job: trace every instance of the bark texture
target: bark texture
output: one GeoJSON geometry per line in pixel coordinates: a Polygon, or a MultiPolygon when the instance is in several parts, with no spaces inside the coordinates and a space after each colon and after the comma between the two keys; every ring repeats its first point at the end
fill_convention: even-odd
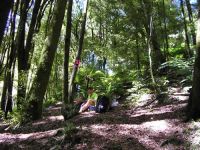
{"type": "Polygon", "coordinates": [[[27,100],[29,101],[29,105],[27,111],[27,113],[30,119],[35,120],[41,118],[42,114],[42,110],[43,100],[47,87],[52,67],[57,47],[60,35],[62,24],[64,17],[67,0],[57,0],[55,4],[55,9],[54,7],[52,22],[50,23],[50,27],[46,41],[46,45],[43,50],[36,74],[35,78],[34,78],[32,86],[28,95],[27,100]]]}
{"type": "Polygon", "coordinates": [[[200,118],[200,87],[200,0],[198,0],[198,16],[197,33],[197,38],[196,36],[197,44],[197,53],[194,66],[194,70],[193,79],[192,90],[190,96],[188,105],[189,109],[189,115],[187,115],[191,118],[196,119],[200,118]]]}
{"type": "Polygon", "coordinates": [[[1,0],[0,3],[0,47],[3,39],[3,38],[6,27],[7,22],[10,10],[11,10],[14,0],[1,0]]]}

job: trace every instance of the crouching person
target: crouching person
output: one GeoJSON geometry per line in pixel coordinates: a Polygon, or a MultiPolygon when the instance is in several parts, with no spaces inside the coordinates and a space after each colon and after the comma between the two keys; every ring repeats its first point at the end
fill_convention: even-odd
{"type": "Polygon", "coordinates": [[[82,104],[80,108],[79,113],[81,113],[87,110],[91,107],[91,108],[95,108],[96,103],[97,101],[98,95],[95,93],[93,88],[91,87],[89,87],[87,93],[88,93],[88,97],[85,103],[82,104]]]}

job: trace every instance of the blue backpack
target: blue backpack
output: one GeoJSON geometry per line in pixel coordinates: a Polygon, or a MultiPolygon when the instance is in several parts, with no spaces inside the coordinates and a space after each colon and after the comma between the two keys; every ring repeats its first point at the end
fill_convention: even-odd
{"type": "Polygon", "coordinates": [[[103,113],[109,110],[110,105],[109,98],[105,96],[99,96],[97,100],[96,108],[96,112],[99,113],[103,113]]]}

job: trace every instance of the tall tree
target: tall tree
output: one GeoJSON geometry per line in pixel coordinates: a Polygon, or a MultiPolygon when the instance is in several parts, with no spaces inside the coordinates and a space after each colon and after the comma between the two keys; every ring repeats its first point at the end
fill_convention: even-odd
{"type": "Polygon", "coordinates": [[[24,101],[26,97],[28,74],[30,68],[30,64],[33,53],[34,47],[33,48],[34,43],[33,42],[33,38],[35,31],[36,24],[37,18],[41,3],[42,0],[35,0],[33,9],[32,14],[32,16],[28,32],[27,36],[24,39],[26,38],[25,42],[23,44],[23,49],[19,50],[18,48],[18,51],[21,51],[22,54],[20,55],[18,55],[18,62],[19,60],[22,64],[23,62],[23,66],[19,64],[22,67],[18,67],[19,74],[18,79],[18,93],[19,91],[18,98],[19,106],[21,102],[19,101],[24,101]]]}
{"type": "Polygon", "coordinates": [[[13,5],[14,0],[1,0],[0,3],[0,47],[2,42],[2,41],[4,34],[4,33],[6,26],[9,14],[10,11],[13,5]]]}
{"type": "Polygon", "coordinates": [[[25,46],[25,41],[26,25],[27,15],[29,7],[29,4],[30,0],[25,0],[27,1],[21,1],[20,6],[20,17],[17,34],[16,37],[16,46],[17,50],[18,64],[18,85],[17,94],[18,92],[17,99],[17,104],[19,110],[21,107],[22,102],[24,101],[26,90],[26,84],[24,81],[26,75],[27,67],[26,55],[25,46]]]}
{"type": "Polygon", "coordinates": [[[25,59],[27,62],[26,61],[27,65],[27,69],[29,68],[30,64],[29,65],[30,61],[29,58],[31,59],[30,55],[31,56],[33,55],[33,51],[32,44],[33,46],[32,40],[33,42],[33,36],[35,32],[36,23],[38,14],[42,0],[35,0],[35,4],[33,9],[31,21],[29,28],[29,29],[26,41],[25,50],[25,59]]]}
{"type": "Polygon", "coordinates": [[[87,16],[87,12],[89,0],[85,0],[85,5],[83,13],[83,20],[81,28],[79,43],[79,46],[75,62],[74,61],[74,65],[70,80],[69,85],[69,99],[71,102],[73,94],[74,81],[76,76],[80,61],[81,57],[81,55],[83,47],[83,43],[85,31],[86,20],[87,16]]]}
{"type": "Polygon", "coordinates": [[[191,57],[192,55],[191,51],[189,38],[188,31],[187,23],[186,18],[184,6],[184,4],[183,0],[180,0],[180,4],[183,17],[184,28],[185,32],[185,38],[186,50],[188,57],[191,57]]]}
{"type": "Polygon", "coordinates": [[[11,21],[10,40],[11,40],[10,45],[10,49],[7,56],[7,62],[4,76],[4,80],[2,93],[1,100],[1,108],[5,113],[5,119],[7,116],[8,111],[12,111],[12,97],[13,81],[14,71],[15,65],[16,55],[15,40],[14,42],[15,36],[15,27],[16,17],[18,9],[19,4],[19,0],[17,0],[15,4],[14,11],[12,11],[11,16],[11,21]]]}
{"type": "Polygon", "coordinates": [[[42,114],[43,99],[46,91],[51,71],[56,51],[60,35],[62,24],[64,17],[67,0],[56,0],[55,5],[53,13],[53,17],[50,24],[50,28],[48,32],[48,37],[47,37],[45,46],[43,50],[35,77],[29,93],[28,94],[27,99],[29,103],[26,111],[30,119],[34,120],[37,119],[41,118],[42,114]]]}
{"type": "Polygon", "coordinates": [[[187,8],[188,13],[189,21],[191,24],[191,31],[193,43],[193,45],[196,45],[196,39],[195,30],[193,18],[193,14],[191,5],[190,0],[185,0],[187,8]]]}
{"type": "Polygon", "coordinates": [[[69,54],[70,50],[71,36],[72,20],[72,10],[73,0],[69,0],[68,2],[67,17],[66,34],[65,38],[65,42],[64,59],[64,76],[63,93],[63,103],[65,104],[70,103],[69,99],[68,98],[68,78],[69,74],[68,76],[69,60],[69,54]]]}
{"type": "Polygon", "coordinates": [[[166,9],[165,0],[162,1],[163,7],[163,15],[164,29],[165,42],[164,45],[165,43],[164,49],[166,60],[167,58],[168,54],[167,56],[169,45],[168,39],[167,28],[167,23],[166,18],[167,20],[166,15],[166,9]]]}
{"type": "Polygon", "coordinates": [[[190,95],[189,102],[189,117],[195,119],[200,118],[200,98],[199,100],[200,94],[200,0],[198,0],[198,18],[197,23],[198,21],[197,28],[197,37],[196,35],[197,44],[196,55],[194,67],[193,82],[192,87],[192,91],[190,95]]]}
{"type": "Polygon", "coordinates": [[[159,65],[160,65],[166,61],[166,59],[162,53],[158,39],[156,32],[155,26],[153,20],[152,20],[151,20],[154,14],[153,13],[153,3],[152,1],[144,0],[142,2],[142,9],[144,10],[144,14],[146,21],[145,19],[144,25],[147,35],[152,35],[149,37],[152,45],[152,55],[154,59],[154,64],[152,61],[152,64],[154,68],[154,69],[158,69],[159,65]],[[150,28],[150,22],[152,21],[151,26],[150,28]]]}

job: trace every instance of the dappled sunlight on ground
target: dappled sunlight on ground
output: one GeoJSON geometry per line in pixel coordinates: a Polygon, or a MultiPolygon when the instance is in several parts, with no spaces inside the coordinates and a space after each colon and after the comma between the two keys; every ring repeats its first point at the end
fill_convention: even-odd
{"type": "Polygon", "coordinates": [[[38,122],[33,122],[32,124],[33,126],[42,125],[48,123],[48,121],[36,121],[38,122]]]}
{"type": "Polygon", "coordinates": [[[142,94],[139,99],[139,102],[146,102],[147,100],[151,100],[153,98],[153,94],[142,94]]]}
{"type": "MultiPolygon", "coordinates": [[[[88,113],[82,114],[86,117],[80,116],[82,117],[77,116],[74,123],[80,124],[84,132],[85,138],[89,136],[98,137],[99,141],[106,141],[103,147],[112,143],[116,144],[123,149],[131,149],[131,145],[138,143],[136,149],[152,149],[156,150],[167,149],[184,149],[185,145],[184,143],[187,139],[183,132],[187,125],[181,121],[184,116],[183,111],[186,105],[186,101],[182,103],[175,102],[178,104],[153,105],[146,107],[141,107],[135,110],[133,109],[125,109],[120,107],[111,112],[105,113],[106,114],[95,115],[88,113]]],[[[101,144],[92,139],[89,138],[92,141],[87,141],[96,145],[101,144]]],[[[88,144],[86,147],[90,147],[88,144]]]]}
{"type": "Polygon", "coordinates": [[[169,137],[182,132],[182,128],[176,127],[174,127],[173,121],[169,120],[161,120],[159,121],[152,121],[143,123],[138,125],[134,124],[96,124],[85,127],[83,130],[90,132],[99,136],[101,136],[106,139],[112,139],[112,141],[118,141],[118,142],[123,139],[129,139],[129,142],[131,142],[131,139],[135,139],[147,149],[161,149],[161,143],[163,142],[169,137]]]}
{"type": "Polygon", "coordinates": [[[64,121],[64,117],[61,115],[57,116],[48,116],[46,117],[42,120],[37,121],[32,123],[33,126],[42,125],[50,123],[48,122],[60,121],[64,121]]]}
{"type": "Polygon", "coordinates": [[[154,132],[163,132],[170,129],[172,126],[173,125],[171,125],[165,120],[160,120],[158,121],[152,121],[143,123],[142,126],[143,126],[148,129],[154,132]]]}
{"type": "Polygon", "coordinates": [[[79,113],[80,118],[88,118],[93,117],[98,114],[94,111],[89,111],[91,112],[84,112],[80,114],[79,113]]]}
{"type": "Polygon", "coordinates": [[[190,133],[188,139],[190,141],[191,145],[191,149],[194,149],[195,150],[200,148],[200,137],[199,139],[200,135],[200,122],[193,122],[187,127],[189,128],[185,131],[188,133],[190,133]]]}
{"type": "Polygon", "coordinates": [[[37,140],[47,137],[50,137],[56,134],[58,129],[54,130],[51,130],[43,132],[32,133],[26,134],[16,134],[6,133],[0,134],[0,143],[5,143],[3,144],[7,143],[14,144],[12,143],[20,142],[26,140],[32,139],[37,140]]]}
{"type": "Polygon", "coordinates": [[[173,112],[178,110],[186,106],[186,103],[182,104],[180,104],[175,106],[171,104],[164,106],[159,106],[147,108],[141,108],[133,112],[131,110],[127,113],[131,113],[131,117],[137,117],[143,115],[149,115],[147,116],[154,115],[159,115],[169,113],[173,113],[173,112]]]}
{"type": "Polygon", "coordinates": [[[179,100],[180,101],[184,101],[188,99],[190,97],[188,96],[173,96],[174,98],[179,100]]]}
{"type": "MultiPolygon", "coordinates": [[[[127,150],[125,149],[143,150],[147,149],[158,150],[184,149],[185,143],[188,137],[185,137],[184,130],[187,126],[187,124],[182,122],[183,115],[183,110],[186,105],[186,101],[181,102],[176,102],[176,104],[167,104],[163,105],[153,104],[144,107],[140,105],[137,109],[133,108],[127,108],[120,105],[111,111],[101,114],[96,113],[93,111],[89,112],[85,112],[68,120],[67,122],[73,122],[77,127],[79,131],[77,134],[78,138],[77,142],[70,146],[66,144],[63,149],[84,149],[82,150],[93,149],[99,150],[108,149],[118,149],[127,150]],[[178,141],[176,144],[173,140],[178,141]],[[173,139],[172,142],[168,139],[173,139]]],[[[10,143],[13,147],[17,142],[20,145],[16,147],[32,147],[33,143],[40,146],[39,150],[47,147],[52,148],[52,143],[61,143],[62,139],[62,135],[57,135],[58,130],[64,127],[65,123],[62,115],[60,115],[60,105],[57,106],[51,107],[44,112],[45,116],[41,119],[28,124],[16,130],[7,131],[3,131],[4,133],[0,134],[0,144],[9,145],[10,143]]]]}
{"type": "Polygon", "coordinates": [[[64,117],[61,115],[57,116],[51,116],[47,117],[47,120],[53,121],[60,120],[64,121],[64,117]]]}

